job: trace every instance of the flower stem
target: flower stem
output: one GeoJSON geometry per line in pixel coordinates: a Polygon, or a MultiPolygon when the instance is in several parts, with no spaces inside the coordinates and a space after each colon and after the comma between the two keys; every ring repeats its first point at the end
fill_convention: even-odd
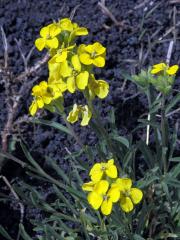
{"type": "Polygon", "coordinates": [[[88,105],[93,114],[94,118],[94,122],[96,126],[97,126],[103,137],[104,140],[105,138],[108,147],[109,147],[110,150],[113,155],[113,158],[116,159],[117,159],[115,151],[110,139],[109,136],[108,132],[107,132],[102,123],[102,120],[100,118],[98,113],[94,107],[92,103],[92,101],[87,98],[86,98],[88,102],[88,105]]]}
{"type": "Polygon", "coordinates": [[[67,117],[64,111],[59,104],[56,104],[57,113],[61,116],[66,126],[69,130],[71,133],[71,134],[74,138],[80,147],[83,148],[84,146],[84,145],[79,137],[76,133],[71,125],[67,120],[67,117]]]}
{"type": "Polygon", "coordinates": [[[164,175],[167,171],[167,144],[168,144],[167,141],[167,128],[166,124],[165,107],[165,95],[162,96],[161,109],[161,126],[162,142],[162,158],[164,169],[164,175]]]}

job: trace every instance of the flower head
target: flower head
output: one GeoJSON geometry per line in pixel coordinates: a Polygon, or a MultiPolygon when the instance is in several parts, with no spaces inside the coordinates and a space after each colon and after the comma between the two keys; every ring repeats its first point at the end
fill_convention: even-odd
{"type": "Polygon", "coordinates": [[[96,163],[92,168],[90,171],[89,175],[90,175],[92,181],[95,182],[100,181],[102,178],[104,174],[109,177],[112,178],[116,178],[117,176],[117,168],[114,164],[114,160],[112,159],[110,159],[107,163],[101,162],[103,163],[96,163]]]}
{"type": "Polygon", "coordinates": [[[65,19],[62,19],[59,21],[59,25],[62,31],[72,32],[71,33],[71,38],[73,34],[73,36],[80,36],[87,35],[88,33],[88,32],[87,28],[83,27],[80,27],[77,23],[73,23],[69,18],[63,18],[65,19]]]}
{"type": "Polygon", "coordinates": [[[169,75],[175,75],[179,68],[179,67],[178,65],[174,65],[170,67],[164,63],[158,63],[160,64],[153,65],[151,72],[151,74],[155,74],[154,75],[164,72],[169,75]]]}
{"type": "Polygon", "coordinates": [[[69,52],[73,50],[72,49],[76,46],[74,45],[70,46],[66,48],[62,48],[64,47],[58,49],[56,52],[56,54],[51,58],[49,62],[52,63],[56,62],[57,63],[61,63],[65,61],[67,59],[68,55],[69,52]]]}
{"type": "Polygon", "coordinates": [[[56,49],[58,47],[59,43],[57,36],[58,35],[60,34],[61,30],[59,26],[55,23],[53,23],[45,27],[43,27],[40,31],[40,38],[36,39],[35,44],[35,45],[39,51],[41,51],[46,47],[52,49],[56,49]]]}
{"type": "Polygon", "coordinates": [[[74,122],[78,121],[78,120],[80,116],[82,120],[81,121],[81,126],[85,126],[88,125],[89,122],[92,116],[92,114],[90,110],[86,104],[85,106],[74,104],[73,107],[73,109],[69,114],[67,118],[67,120],[71,123],[76,123],[74,122]]]}
{"type": "Polygon", "coordinates": [[[116,189],[109,188],[109,182],[105,180],[100,180],[94,187],[92,191],[89,193],[87,198],[90,205],[96,210],[100,208],[101,206],[101,211],[104,215],[108,215],[112,212],[112,208],[113,204],[114,203],[118,201],[120,196],[120,192],[116,189]]]}
{"type": "Polygon", "coordinates": [[[54,75],[50,76],[49,75],[48,82],[49,92],[50,90],[53,96],[53,99],[58,99],[56,98],[62,97],[63,93],[65,92],[67,88],[66,84],[63,80],[62,78],[57,79],[52,76],[54,75]]]}
{"type": "Polygon", "coordinates": [[[124,212],[128,212],[127,213],[133,210],[135,204],[137,204],[142,200],[143,194],[141,190],[137,188],[132,188],[132,180],[128,178],[118,178],[114,184],[112,184],[112,188],[114,188],[119,189],[120,193],[120,206],[124,212]]]}
{"type": "Polygon", "coordinates": [[[69,92],[74,93],[76,89],[83,90],[85,89],[88,84],[89,74],[89,72],[87,71],[82,71],[82,69],[80,61],[78,55],[73,55],[71,59],[72,67],[73,69],[72,74],[67,80],[67,90],[68,88],[69,92]]]}
{"type": "Polygon", "coordinates": [[[29,110],[31,115],[34,116],[39,108],[43,108],[45,104],[50,104],[53,98],[53,96],[51,92],[49,91],[47,82],[43,81],[36,85],[32,88],[32,94],[34,97],[34,99],[31,105],[30,106],[29,110]]]}
{"type": "Polygon", "coordinates": [[[93,73],[92,75],[91,73],[90,79],[88,84],[89,94],[89,95],[91,98],[92,99],[96,96],[100,98],[101,99],[105,98],[108,95],[109,91],[109,85],[106,81],[102,80],[96,80],[93,73]]]}
{"type": "Polygon", "coordinates": [[[92,65],[92,64],[98,67],[104,67],[105,63],[105,58],[106,48],[102,46],[99,42],[95,42],[94,44],[87,45],[87,46],[83,44],[79,46],[78,52],[80,59],[81,62],[86,65],[92,65]]]}

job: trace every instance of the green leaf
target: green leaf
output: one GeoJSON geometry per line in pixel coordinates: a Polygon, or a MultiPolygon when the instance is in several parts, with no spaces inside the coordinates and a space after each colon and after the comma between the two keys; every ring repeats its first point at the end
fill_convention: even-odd
{"type": "Polygon", "coordinates": [[[170,158],[169,161],[174,162],[180,162],[180,157],[172,157],[174,158],[170,158]]]}
{"type": "Polygon", "coordinates": [[[112,139],[119,142],[128,148],[129,148],[129,143],[128,139],[127,139],[124,137],[112,134],[111,137],[112,139]]]}
{"type": "Polygon", "coordinates": [[[134,234],[133,236],[133,240],[146,240],[144,238],[137,234],[134,234]]]}
{"type": "Polygon", "coordinates": [[[20,232],[21,235],[24,240],[33,240],[27,233],[25,230],[23,225],[21,224],[19,224],[20,232]]]}
{"type": "Polygon", "coordinates": [[[0,225],[0,234],[4,237],[9,240],[13,240],[4,228],[0,225]]]}
{"type": "Polygon", "coordinates": [[[44,125],[60,130],[60,131],[70,135],[72,135],[71,131],[66,127],[59,123],[52,121],[45,120],[41,119],[35,119],[31,122],[38,124],[44,125]]]}
{"type": "Polygon", "coordinates": [[[170,174],[171,174],[173,178],[176,178],[179,174],[180,176],[180,163],[178,164],[171,170],[170,174]]]}
{"type": "Polygon", "coordinates": [[[180,93],[178,93],[170,102],[165,108],[165,113],[167,114],[180,100],[180,93]]]}
{"type": "Polygon", "coordinates": [[[154,167],[155,163],[155,157],[148,146],[147,146],[145,142],[141,141],[138,143],[138,147],[139,149],[142,153],[144,157],[144,159],[146,163],[150,170],[151,169],[154,167]]]}

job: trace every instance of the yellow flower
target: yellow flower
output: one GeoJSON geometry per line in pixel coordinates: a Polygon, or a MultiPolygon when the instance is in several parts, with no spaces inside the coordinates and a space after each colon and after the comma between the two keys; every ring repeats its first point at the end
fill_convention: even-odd
{"type": "Polygon", "coordinates": [[[93,209],[98,210],[101,206],[101,211],[104,215],[108,215],[112,212],[112,208],[113,204],[114,203],[118,201],[120,196],[120,192],[116,189],[114,188],[113,190],[112,188],[108,191],[109,186],[109,182],[105,180],[100,180],[95,186],[93,190],[89,193],[87,198],[89,203],[93,208],[93,209]]]}
{"type": "Polygon", "coordinates": [[[97,181],[101,180],[104,174],[111,178],[116,178],[117,176],[117,168],[114,164],[114,160],[112,159],[111,159],[106,163],[104,162],[100,163],[96,163],[92,168],[90,171],[89,176],[90,174],[91,179],[93,182],[97,182],[97,181]]]}
{"type": "Polygon", "coordinates": [[[64,62],[67,58],[68,56],[68,52],[70,52],[75,46],[76,45],[71,45],[73,46],[70,46],[66,48],[62,48],[58,49],[55,55],[51,58],[49,62],[52,63],[57,62],[55,63],[60,63],[64,62]]]}
{"type": "Polygon", "coordinates": [[[60,27],[62,31],[67,31],[72,32],[73,30],[73,24],[69,18],[63,18],[65,19],[61,19],[58,24],[59,24],[60,27]]]}
{"type": "Polygon", "coordinates": [[[97,183],[98,182],[89,181],[91,182],[84,183],[82,186],[83,191],[93,191],[97,183]]]}
{"type": "Polygon", "coordinates": [[[61,30],[56,23],[53,23],[45,27],[43,27],[40,31],[40,38],[36,39],[35,44],[35,45],[39,51],[41,51],[46,47],[52,49],[52,48],[56,49],[58,47],[59,43],[58,38],[56,36],[60,34],[61,30]]]}
{"type": "Polygon", "coordinates": [[[175,75],[179,68],[179,66],[178,65],[174,65],[170,67],[168,67],[168,69],[166,71],[167,74],[170,75],[175,75]]]}
{"type": "Polygon", "coordinates": [[[112,184],[112,188],[119,188],[120,194],[120,206],[124,212],[128,213],[129,212],[133,210],[134,206],[135,205],[139,203],[142,200],[143,194],[141,190],[137,188],[132,188],[132,180],[128,178],[118,178],[115,183],[112,184]]]}
{"type": "Polygon", "coordinates": [[[93,74],[91,74],[90,80],[88,84],[89,94],[89,95],[91,98],[92,99],[96,96],[100,98],[101,99],[105,98],[108,95],[109,91],[109,85],[106,81],[102,80],[96,80],[93,74]]]}
{"type": "Polygon", "coordinates": [[[74,93],[76,89],[76,88],[80,90],[84,90],[88,84],[89,73],[86,71],[81,71],[81,63],[80,63],[78,55],[74,55],[73,57],[72,55],[71,62],[73,67],[72,76],[70,76],[67,80],[67,90],[68,88],[69,92],[74,93]]]}
{"type": "Polygon", "coordinates": [[[87,46],[83,44],[79,46],[78,52],[80,59],[81,62],[86,65],[90,65],[92,64],[98,67],[104,67],[105,63],[105,58],[106,48],[102,46],[99,42],[95,42],[94,44],[88,45],[87,46]]]}
{"type": "Polygon", "coordinates": [[[52,74],[56,79],[63,78],[61,77],[65,78],[68,77],[72,75],[72,69],[69,65],[67,60],[66,60],[61,63],[57,62],[59,63],[53,62],[52,59],[48,62],[48,66],[49,70],[51,76],[52,74]]]}
{"type": "Polygon", "coordinates": [[[53,77],[53,75],[51,76],[49,76],[48,81],[49,92],[50,90],[52,95],[53,95],[53,99],[58,99],[56,98],[62,97],[64,91],[65,92],[67,88],[67,87],[65,82],[60,78],[58,80],[53,77]]]}
{"type": "Polygon", "coordinates": [[[83,27],[78,27],[80,26],[76,23],[72,23],[72,21],[68,18],[63,18],[65,19],[61,19],[59,22],[59,25],[62,31],[66,31],[71,32],[72,35],[75,36],[81,36],[86,35],[88,34],[88,30],[87,29],[83,27]]]}
{"type": "Polygon", "coordinates": [[[76,36],[81,36],[88,35],[88,31],[87,28],[83,27],[78,27],[80,26],[76,23],[73,23],[73,33],[72,34],[76,36]]]}
{"type": "Polygon", "coordinates": [[[80,124],[82,125],[80,126],[84,126],[88,125],[89,122],[92,116],[92,114],[90,110],[86,104],[85,106],[74,104],[73,107],[73,109],[69,114],[67,118],[67,120],[71,123],[76,123],[74,122],[78,121],[79,117],[81,117],[81,119],[82,119],[80,124]]]}
{"type": "Polygon", "coordinates": [[[49,92],[48,86],[47,82],[43,81],[38,85],[34,86],[32,89],[32,94],[34,97],[34,99],[29,109],[31,115],[34,116],[39,108],[43,108],[45,104],[50,104],[53,98],[52,93],[49,92]]]}
{"type": "Polygon", "coordinates": [[[175,75],[179,68],[179,67],[178,65],[174,65],[170,67],[164,63],[160,63],[155,65],[154,65],[151,71],[151,74],[157,74],[163,72],[163,71],[169,75],[175,75]]]}

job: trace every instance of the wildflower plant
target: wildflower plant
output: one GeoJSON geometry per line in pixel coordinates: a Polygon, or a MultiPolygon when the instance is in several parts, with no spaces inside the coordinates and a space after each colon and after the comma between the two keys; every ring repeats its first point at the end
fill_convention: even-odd
{"type": "MultiPolygon", "coordinates": [[[[29,108],[30,115],[33,116],[33,123],[41,124],[56,128],[61,132],[75,139],[81,151],[71,152],[64,146],[67,152],[65,159],[70,171],[64,172],[61,167],[49,156],[45,156],[46,163],[53,171],[53,175],[46,172],[34,158],[24,143],[20,140],[20,145],[28,162],[25,166],[22,161],[9,154],[3,153],[3,157],[9,158],[19,163],[26,168],[28,174],[42,183],[47,182],[52,188],[54,200],[46,201],[40,191],[26,183],[21,186],[13,184],[14,189],[24,204],[37,209],[44,213],[44,218],[40,220],[32,219],[36,239],[41,240],[52,239],[56,240],[63,239],[67,240],[86,239],[120,240],[118,239],[133,240],[180,239],[179,229],[180,225],[179,188],[180,165],[179,158],[175,153],[177,138],[177,129],[169,131],[168,115],[173,107],[177,104],[180,99],[179,93],[174,97],[170,98],[179,65],[170,66],[165,63],[159,63],[128,78],[139,87],[140,91],[146,95],[148,103],[147,108],[147,117],[139,119],[139,123],[130,136],[120,136],[115,121],[114,109],[108,114],[109,123],[103,123],[93,101],[96,98],[102,99],[106,98],[109,92],[109,84],[103,79],[97,80],[94,73],[94,67],[102,68],[105,66],[106,48],[99,42],[77,45],[76,41],[77,37],[87,35],[89,30],[66,18],[43,27],[40,31],[40,37],[34,42],[39,52],[46,48],[49,53],[48,69],[49,73],[47,80],[43,80],[32,88],[32,102],[29,108]],[[73,129],[73,124],[79,121],[82,127],[89,125],[90,129],[95,132],[98,140],[94,146],[85,145],[73,129]],[[66,125],[56,122],[34,118],[38,111],[43,109],[61,115],[66,125]],[[74,102],[72,109],[68,112],[64,105],[64,100],[67,93],[72,94],[74,102]],[[76,104],[74,92],[82,92],[86,104],[76,104]],[[142,137],[134,143],[133,138],[138,129],[142,129],[142,137]],[[81,159],[85,156],[88,163],[81,159]]],[[[21,221],[19,225],[19,232],[22,239],[32,240],[21,221]]],[[[0,234],[8,239],[12,239],[6,231],[0,225],[0,234]]]]}

